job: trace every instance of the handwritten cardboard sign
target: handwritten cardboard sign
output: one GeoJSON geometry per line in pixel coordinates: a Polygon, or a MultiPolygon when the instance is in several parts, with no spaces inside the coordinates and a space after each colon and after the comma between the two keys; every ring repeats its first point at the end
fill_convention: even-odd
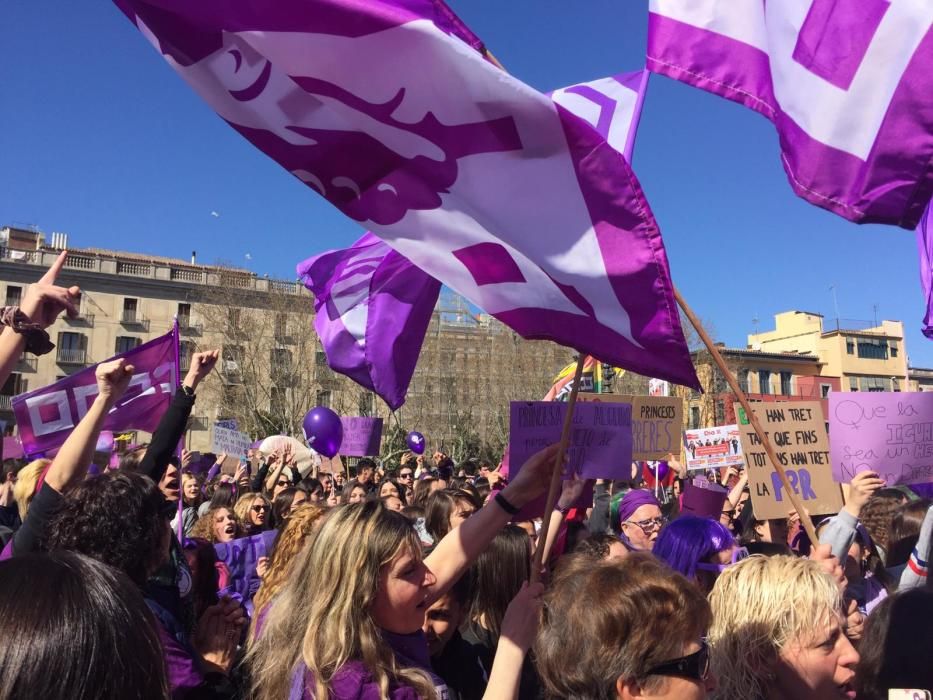
{"type": "Polygon", "coordinates": [[[681,453],[681,433],[683,426],[683,401],[677,397],[582,393],[578,393],[577,402],[626,403],[632,405],[632,425],[633,459],[637,461],[647,461],[666,460],[669,454],[673,454],[675,458],[679,458],[681,453]]]}
{"type": "Polygon", "coordinates": [[[340,417],[343,428],[343,438],[340,448],[341,455],[360,457],[378,455],[380,451],[380,447],[383,425],[383,418],[361,417],[340,417]]]}
{"type": "Polygon", "coordinates": [[[847,484],[856,473],[869,470],[877,472],[889,485],[933,482],[933,393],[915,392],[856,392],[846,393],[832,392],[829,401],[830,444],[834,480],[847,484]]]}
{"type": "Polygon", "coordinates": [[[218,543],[214,545],[218,561],[224,563],[230,574],[230,579],[227,588],[243,596],[244,600],[252,597],[258,589],[261,581],[256,573],[256,565],[260,557],[267,556],[271,553],[277,534],[277,530],[270,530],[254,536],[237,539],[227,543],[218,543]]]}
{"type": "Polygon", "coordinates": [[[217,454],[223,454],[240,456],[246,454],[252,443],[250,437],[243,433],[223,427],[219,424],[215,424],[213,429],[212,446],[212,451],[217,454]]]}
{"type": "MultiPolygon", "coordinates": [[[[573,414],[571,434],[567,452],[567,476],[574,473],[586,478],[604,478],[617,479],[630,478],[632,457],[632,408],[630,404],[618,403],[585,402],[576,404],[573,414]]],[[[516,471],[535,453],[547,446],[559,442],[568,404],[561,402],[541,402],[511,402],[509,455],[511,465],[516,471]]]]}
{"type": "MultiPolygon", "coordinates": [[[[843,505],[840,488],[832,479],[828,441],[821,404],[817,401],[791,401],[787,402],[754,404],[753,408],[769,439],[795,493],[811,515],[837,513],[843,505]]],[[[762,443],[740,405],[736,403],[735,409],[739,419],[742,446],[746,459],[751,495],[756,519],[785,518],[793,507],[776,472],[768,459],[762,443]]]]}
{"type": "Polygon", "coordinates": [[[732,466],[744,467],[745,463],[739,429],[737,425],[725,425],[684,431],[684,444],[686,451],[686,464],[688,471],[732,466]]]}

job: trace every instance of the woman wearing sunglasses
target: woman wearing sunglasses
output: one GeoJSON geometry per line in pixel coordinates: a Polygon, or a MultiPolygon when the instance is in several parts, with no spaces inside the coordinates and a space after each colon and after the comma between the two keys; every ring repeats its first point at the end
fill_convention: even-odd
{"type": "Polygon", "coordinates": [[[710,670],[709,653],[705,639],[711,616],[709,604],[696,587],[689,585],[686,579],[647,553],[631,553],[622,560],[608,560],[589,565],[573,575],[559,576],[545,596],[540,628],[534,651],[538,669],[547,698],[646,700],[704,700],[717,683],[710,670]]]}
{"type": "Polygon", "coordinates": [[[236,504],[234,511],[240,524],[242,536],[250,536],[258,534],[271,528],[271,516],[272,504],[266,496],[258,493],[247,493],[240,497],[236,504]]]}
{"type": "Polygon", "coordinates": [[[703,594],[707,595],[721,572],[741,559],[747,557],[747,549],[737,547],[731,533],[727,527],[712,519],[685,515],[671,522],[661,533],[652,550],[653,554],[679,573],[696,582],[703,594]]]}
{"type": "Polygon", "coordinates": [[[757,554],[725,570],[719,577],[709,597],[714,619],[710,632],[713,667],[720,685],[713,698],[753,700],[833,700],[856,697],[853,683],[859,655],[844,633],[845,619],[840,588],[816,561],[789,556],[766,557],[757,554]]]}

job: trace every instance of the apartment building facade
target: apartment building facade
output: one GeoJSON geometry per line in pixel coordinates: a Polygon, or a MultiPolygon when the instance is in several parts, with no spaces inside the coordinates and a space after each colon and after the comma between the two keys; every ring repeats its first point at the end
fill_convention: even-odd
{"type": "MultiPolygon", "coordinates": [[[[326,405],[343,415],[382,415],[388,427],[394,421],[384,403],[349,379],[330,370],[313,325],[312,295],[300,283],[264,278],[248,271],[200,264],[194,259],[162,258],[132,253],[87,248],[70,250],[59,284],[82,287],[79,317],[61,318],[48,330],[57,348],[44,357],[25,356],[0,392],[0,418],[12,429],[11,397],[40,387],[171,331],[176,315],[180,326],[182,372],[186,371],[193,351],[221,347],[221,363],[203,385],[189,425],[188,448],[209,451],[213,424],[220,419],[237,418],[241,429],[257,437],[284,432],[300,436],[301,417],[314,405],[326,405]]],[[[540,398],[573,352],[552,343],[524,340],[491,317],[472,310],[461,298],[445,293],[435,310],[406,404],[396,415],[407,430],[420,430],[433,446],[450,449],[468,437],[500,443],[508,431],[508,401],[540,398]]],[[[40,232],[7,227],[0,229],[0,291],[7,305],[18,305],[28,285],[39,278],[68,242],[56,234],[49,243],[40,232]]]]}

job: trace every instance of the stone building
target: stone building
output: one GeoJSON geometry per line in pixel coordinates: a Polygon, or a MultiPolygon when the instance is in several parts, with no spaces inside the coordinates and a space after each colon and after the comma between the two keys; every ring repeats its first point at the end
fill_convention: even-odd
{"type": "MultiPolygon", "coordinates": [[[[26,356],[0,391],[0,419],[12,425],[10,402],[14,395],[38,388],[170,331],[175,317],[179,320],[182,373],[186,371],[192,351],[221,347],[223,359],[199,392],[188,434],[189,449],[210,450],[212,425],[219,419],[235,418],[241,430],[257,437],[284,432],[299,436],[302,416],[315,405],[328,405],[342,415],[384,415],[387,437],[415,429],[426,435],[430,449],[440,448],[456,457],[472,456],[483,443],[499,450],[508,434],[508,401],[541,399],[557,371],[573,357],[570,350],[544,341],[525,341],[496,320],[470,307],[463,299],[445,290],[433,316],[406,404],[394,415],[370,392],[330,370],[313,326],[312,296],[297,282],[268,279],[245,270],[199,264],[194,254],[186,260],[88,248],[70,250],[59,284],[82,287],[81,314],[75,319],[60,318],[49,330],[57,349],[42,358],[26,356]]],[[[54,233],[49,244],[41,232],[8,227],[0,229],[0,291],[7,305],[17,305],[29,283],[36,281],[68,244],[65,236],[54,233]]]]}

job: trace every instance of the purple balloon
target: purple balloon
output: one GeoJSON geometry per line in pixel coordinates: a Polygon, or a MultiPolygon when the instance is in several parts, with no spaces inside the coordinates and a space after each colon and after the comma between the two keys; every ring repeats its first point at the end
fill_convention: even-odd
{"type": "Polygon", "coordinates": [[[408,433],[406,439],[406,443],[413,453],[420,455],[424,453],[425,447],[425,438],[421,433],[414,431],[408,433]]]}
{"type": "Polygon", "coordinates": [[[656,477],[658,481],[662,481],[668,476],[670,468],[666,461],[659,461],[657,465],[656,477]]]}
{"type": "Polygon", "coordinates": [[[303,422],[303,427],[306,440],[311,448],[318,453],[328,458],[333,458],[339,451],[343,437],[343,427],[339,416],[334,412],[326,407],[318,406],[307,413],[303,422]]]}

